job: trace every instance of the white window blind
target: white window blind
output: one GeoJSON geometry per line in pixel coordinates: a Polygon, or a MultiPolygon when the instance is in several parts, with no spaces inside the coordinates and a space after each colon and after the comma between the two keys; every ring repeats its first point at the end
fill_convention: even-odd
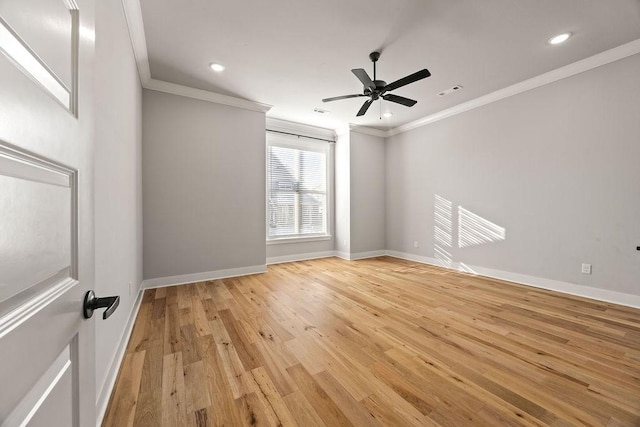
{"type": "Polygon", "coordinates": [[[329,144],[325,142],[311,142],[271,136],[267,138],[267,238],[272,239],[323,235],[327,234],[328,215],[327,192],[327,172],[329,144]]]}

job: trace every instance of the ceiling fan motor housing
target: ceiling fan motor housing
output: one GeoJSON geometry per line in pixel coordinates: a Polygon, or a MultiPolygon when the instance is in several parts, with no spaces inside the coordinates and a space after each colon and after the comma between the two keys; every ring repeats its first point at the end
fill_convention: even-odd
{"type": "Polygon", "coordinates": [[[379,98],[379,92],[386,86],[386,82],[381,80],[374,80],[373,83],[374,83],[376,87],[374,91],[373,91],[368,87],[364,87],[364,94],[368,96],[372,96],[374,100],[379,98]]]}

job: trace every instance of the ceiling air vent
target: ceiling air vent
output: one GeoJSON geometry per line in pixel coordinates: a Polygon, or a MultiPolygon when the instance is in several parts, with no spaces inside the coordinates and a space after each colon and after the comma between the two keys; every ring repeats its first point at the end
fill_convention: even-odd
{"type": "Polygon", "coordinates": [[[439,93],[438,92],[438,96],[445,96],[457,91],[461,90],[464,87],[460,85],[456,85],[454,86],[439,93]]]}

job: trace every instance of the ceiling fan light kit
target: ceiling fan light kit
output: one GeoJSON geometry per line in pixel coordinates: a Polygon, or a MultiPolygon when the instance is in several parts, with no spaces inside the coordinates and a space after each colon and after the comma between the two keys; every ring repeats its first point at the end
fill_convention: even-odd
{"type": "Polygon", "coordinates": [[[380,52],[371,52],[369,57],[373,64],[373,81],[364,69],[352,69],[353,74],[357,77],[364,86],[363,93],[347,95],[323,99],[322,102],[329,102],[344,99],[359,97],[369,97],[358,111],[357,116],[363,116],[375,100],[382,99],[409,107],[413,107],[418,101],[393,94],[386,93],[425,78],[429,77],[431,74],[427,69],[423,69],[393,82],[389,84],[382,80],[377,80],[376,69],[376,63],[380,57],[380,52]]]}

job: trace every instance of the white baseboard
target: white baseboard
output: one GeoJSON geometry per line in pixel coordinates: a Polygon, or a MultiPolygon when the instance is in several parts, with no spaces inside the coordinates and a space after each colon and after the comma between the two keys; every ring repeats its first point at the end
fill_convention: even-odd
{"type": "Polygon", "coordinates": [[[432,265],[447,268],[437,259],[420,255],[402,252],[387,250],[385,254],[392,257],[432,265]]]}
{"type": "Polygon", "coordinates": [[[142,289],[146,289],[170,286],[218,279],[262,273],[266,272],[266,265],[255,265],[257,266],[252,266],[236,268],[189,274],[166,277],[147,279],[142,282],[142,289]]]}
{"type": "Polygon", "coordinates": [[[96,427],[101,426],[113,388],[115,384],[117,377],[126,349],[141,303],[144,289],[139,288],[136,299],[128,318],[114,358],[111,363],[108,371],[99,393],[96,402],[97,418],[96,427]]]}
{"type": "Polygon", "coordinates": [[[369,251],[365,252],[353,253],[338,251],[334,251],[334,256],[346,260],[357,260],[376,257],[388,255],[386,250],[377,250],[375,251],[369,251]]]}
{"type": "Polygon", "coordinates": [[[349,259],[352,260],[357,260],[376,257],[383,256],[387,254],[387,250],[377,250],[375,251],[371,251],[356,253],[351,253],[349,259]]]}
{"type": "Polygon", "coordinates": [[[285,256],[272,257],[268,257],[266,260],[267,265],[271,265],[276,264],[289,262],[300,261],[315,259],[331,257],[335,256],[335,251],[331,250],[332,251],[324,251],[308,253],[287,255],[285,256]]]}
{"type": "Polygon", "coordinates": [[[636,308],[640,308],[640,296],[560,281],[532,276],[483,267],[463,264],[458,262],[446,262],[433,258],[407,253],[387,250],[386,254],[390,256],[445,268],[479,275],[558,292],[631,307],[636,308]]]}

